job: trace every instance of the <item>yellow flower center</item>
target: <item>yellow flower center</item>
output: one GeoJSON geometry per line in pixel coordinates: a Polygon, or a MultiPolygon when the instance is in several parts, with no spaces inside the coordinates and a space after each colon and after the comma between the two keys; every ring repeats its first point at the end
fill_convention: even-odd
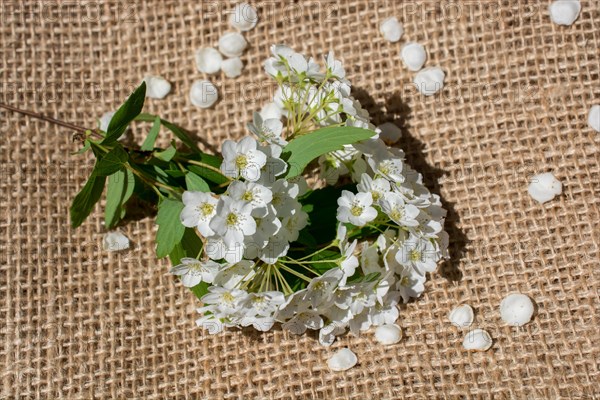
{"type": "Polygon", "coordinates": [[[253,200],[254,198],[254,196],[252,192],[251,191],[247,191],[242,195],[242,199],[249,202],[253,200]]]}
{"type": "Polygon", "coordinates": [[[371,191],[372,197],[375,202],[379,200],[382,196],[382,193],[378,191],[371,191]]]}
{"type": "Polygon", "coordinates": [[[231,226],[234,225],[236,225],[238,221],[238,217],[237,215],[233,213],[229,213],[226,218],[226,223],[231,226]]]}
{"type": "Polygon", "coordinates": [[[353,205],[350,210],[350,211],[352,215],[357,217],[361,215],[363,212],[363,207],[361,207],[357,205],[353,205]]]}
{"type": "Polygon", "coordinates": [[[216,207],[212,204],[208,203],[202,203],[202,204],[198,206],[198,211],[204,216],[208,216],[212,214],[215,208],[216,207]]]}
{"type": "Polygon", "coordinates": [[[397,221],[402,219],[404,215],[404,213],[402,209],[396,208],[391,212],[390,216],[392,219],[393,220],[397,221]]]}
{"type": "Polygon", "coordinates": [[[232,293],[227,292],[223,294],[222,297],[223,302],[228,303],[233,303],[235,299],[234,298],[231,294],[232,293]]]}
{"type": "Polygon", "coordinates": [[[246,156],[244,155],[238,155],[235,160],[236,167],[239,169],[244,169],[248,164],[248,160],[246,156]]]}
{"type": "Polygon", "coordinates": [[[419,250],[414,249],[409,252],[409,257],[411,261],[416,262],[414,261],[419,261],[421,258],[421,254],[419,250]]]}

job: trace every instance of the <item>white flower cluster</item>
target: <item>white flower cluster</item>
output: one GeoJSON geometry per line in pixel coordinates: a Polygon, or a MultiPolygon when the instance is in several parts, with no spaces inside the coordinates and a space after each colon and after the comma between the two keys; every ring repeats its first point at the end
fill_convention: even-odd
{"type": "Polygon", "coordinates": [[[445,256],[449,238],[443,229],[445,213],[438,196],[430,193],[422,182],[422,176],[405,164],[403,152],[386,146],[376,133],[372,139],[320,157],[321,175],[331,186],[346,174],[356,183],[356,192],[342,191],[338,202],[336,239],[309,255],[294,248],[303,229],[309,224],[308,215],[302,208],[303,195],[309,190],[303,178],[290,180],[282,178],[289,167],[281,158],[282,150],[290,139],[325,126],[353,126],[378,131],[370,121],[369,115],[350,94],[350,86],[341,63],[329,52],[324,72],[312,58],[307,58],[284,46],[272,46],[273,56],[266,61],[265,69],[280,85],[272,102],[255,115],[248,129],[259,138],[246,137],[238,142],[227,141],[223,144],[221,172],[233,180],[222,194],[193,192],[184,192],[181,219],[184,226],[196,228],[204,240],[203,256],[198,259],[185,258],[171,272],[181,276],[184,285],[192,287],[204,282],[209,285],[198,324],[214,334],[229,326],[251,326],[262,331],[269,330],[276,321],[294,334],[303,334],[307,329],[319,330],[320,342],[325,345],[333,343],[335,337],[349,330],[356,333],[374,326],[393,324],[399,316],[397,303],[422,294],[427,273],[435,270],[438,261],[445,256]]]}

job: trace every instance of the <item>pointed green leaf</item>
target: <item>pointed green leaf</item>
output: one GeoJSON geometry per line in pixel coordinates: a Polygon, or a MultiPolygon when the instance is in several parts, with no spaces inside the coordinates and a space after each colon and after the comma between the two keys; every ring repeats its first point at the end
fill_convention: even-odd
{"type": "Polygon", "coordinates": [[[116,112],[112,118],[107,129],[106,136],[102,142],[102,144],[110,144],[114,142],[124,133],[131,121],[133,121],[141,112],[143,108],[145,98],[146,88],[145,82],[141,82],[143,83],[134,91],[120,108],[116,112]]]}
{"type": "Polygon", "coordinates": [[[185,178],[187,190],[191,191],[210,192],[210,188],[208,184],[204,179],[197,175],[192,172],[188,172],[185,178]]]}
{"type": "Polygon", "coordinates": [[[185,232],[185,228],[180,221],[180,214],[184,206],[180,201],[169,199],[165,199],[159,204],[156,222],[159,227],[156,238],[157,245],[156,249],[157,257],[161,258],[170,254],[175,247],[181,240],[185,232]]]}
{"type": "Polygon", "coordinates": [[[71,223],[72,227],[75,228],[81,225],[91,212],[94,206],[100,198],[105,184],[105,177],[96,176],[93,171],[90,177],[82,189],[74,198],[70,209],[71,223]]]}
{"type": "Polygon", "coordinates": [[[121,170],[116,172],[108,177],[105,212],[105,225],[110,228],[117,224],[119,220],[123,218],[124,214],[124,206],[134,192],[135,180],[133,173],[128,170],[121,170]]]}
{"type": "Polygon", "coordinates": [[[299,137],[291,141],[283,150],[283,156],[288,157],[287,160],[289,167],[286,178],[292,178],[301,174],[309,163],[320,156],[329,152],[342,149],[344,145],[356,143],[367,139],[375,135],[375,131],[353,127],[328,127],[319,129],[299,137]]]}
{"type": "MultiPolygon", "coordinates": [[[[201,153],[195,142],[190,138],[188,134],[185,130],[170,122],[164,119],[160,119],[162,125],[168,129],[183,143],[192,150],[197,153],[201,153]]],[[[136,120],[140,121],[151,122],[155,121],[157,117],[155,115],[143,113],[136,117],[136,120]]]]}
{"type": "Polygon", "coordinates": [[[166,149],[162,151],[160,151],[154,152],[154,155],[158,158],[164,161],[168,162],[175,156],[177,152],[176,148],[172,145],[166,149]]]}
{"type": "Polygon", "coordinates": [[[153,125],[148,134],[141,147],[141,151],[152,151],[154,147],[156,140],[160,130],[161,124],[161,119],[157,116],[154,120],[153,125]]]}
{"type": "Polygon", "coordinates": [[[116,145],[110,152],[106,154],[103,158],[99,159],[94,170],[94,173],[99,176],[107,176],[112,174],[119,170],[123,169],[125,163],[128,159],[128,155],[121,145],[116,145]]]}

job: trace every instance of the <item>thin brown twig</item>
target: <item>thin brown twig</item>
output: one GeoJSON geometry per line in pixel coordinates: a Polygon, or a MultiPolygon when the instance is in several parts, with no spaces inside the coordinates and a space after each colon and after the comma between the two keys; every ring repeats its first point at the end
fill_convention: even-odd
{"type": "Polygon", "coordinates": [[[41,120],[64,127],[78,132],[79,133],[86,134],[88,131],[100,138],[103,136],[93,130],[89,130],[85,128],[63,121],[34,112],[33,111],[25,110],[0,102],[0,108],[1,108],[18,113],[34,118],[41,120]]]}

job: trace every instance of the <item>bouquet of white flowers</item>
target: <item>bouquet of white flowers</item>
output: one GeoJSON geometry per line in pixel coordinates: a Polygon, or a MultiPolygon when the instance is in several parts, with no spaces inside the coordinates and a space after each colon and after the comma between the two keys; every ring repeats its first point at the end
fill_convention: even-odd
{"type": "Polygon", "coordinates": [[[398,317],[397,303],[422,294],[427,273],[435,271],[438,261],[447,256],[448,236],[443,228],[445,215],[439,197],[422,185],[422,176],[405,164],[402,150],[387,147],[358,101],[354,99],[342,64],[330,52],[325,58],[325,67],[281,44],[272,47],[273,56],[265,62],[265,70],[278,84],[273,101],[255,114],[247,129],[252,134],[237,141],[224,140],[221,156],[203,153],[183,129],[158,117],[142,113],[146,85],[142,84],[114,115],[106,131],[87,131],[83,151],[92,150],[97,160],[91,176],[70,207],[73,226],[81,225],[106,187],[105,224],[110,229],[125,217],[126,204],[134,196],[158,207],[157,257],[170,256],[173,274],[201,300],[199,325],[216,334],[226,327],[251,327],[266,332],[277,322],[295,334],[318,329],[320,342],[327,346],[348,329],[357,334],[373,325],[392,324],[398,317]],[[133,120],[154,122],[140,148],[126,148],[118,139],[133,120]],[[178,148],[175,140],[166,149],[154,147],[161,126],[171,131],[186,148],[178,148]],[[321,188],[309,188],[305,176],[312,182],[322,182],[321,188]]]}

